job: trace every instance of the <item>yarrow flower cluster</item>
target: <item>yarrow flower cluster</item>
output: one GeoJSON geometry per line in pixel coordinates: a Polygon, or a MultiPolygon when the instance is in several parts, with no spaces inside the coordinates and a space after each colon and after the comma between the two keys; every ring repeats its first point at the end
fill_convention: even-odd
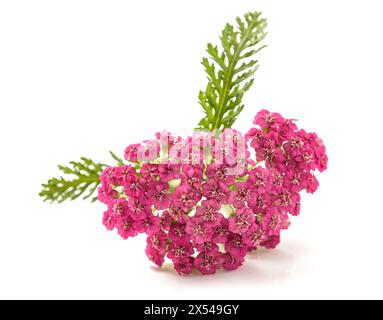
{"type": "Polygon", "coordinates": [[[280,233],[290,226],[289,215],[296,216],[300,214],[300,192],[304,190],[314,194],[319,184],[313,172],[326,170],[327,164],[326,148],[316,134],[298,129],[294,120],[283,118],[280,114],[262,110],[255,116],[254,125],[244,136],[238,131],[231,129],[213,133],[200,131],[185,139],[166,133],[157,133],[155,139],[127,146],[124,159],[129,163],[116,167],[108,167],[102,173],[98,199],[107,205],[102,222],[108,230],[115,230],[124,240],[142,233],[147,236],[145,253],[154,264],[162,266],[166,258],[170,259],[179,274],[189,274],[195,269],[204,274],[214,274],[218,269],[233,270],[244,264],[246,254],[261,247],[269,249],[275,248],[280,243],[280,233]]]}
{"type": "Polygon", "coordinates": [[[184,138],[165,132],[157,133],[153,139],[130,145],[125,150],[125,161],[111,152],[112,159],[118,163],[115,167],[83,157],[59,168],[61,175],[50,179],[42,185],[40,196],[49,201],[59,203],[80,198],[98,200],[92,195],[98,189],[98,199],[108,207],[103,216],[103,223],[108,230],[115,230],[124,240],[144,233],[147,238],[145,252],[149,259],[158,266],[162,266],[166,258],[171,260],[178,274],[188,274],[197,269],[203,274],[214,274],[218,269],[233,270],[244,264],[246,254],[261,247],[272,249],[279,245],[281,232],[290,226],[289,216],[297,216],[300,212],[300,191],[314,193],[319,184],[313,172],[326,170],[327,160],[325,147],[317,135],[297,128],[294,120],[283,118],[280,114],[262,110],[255,116],[254,125],[245,135],[231,128],[244,108],[243,97],[253,84],[253,76],[259,66],[256,54],[266,46],[260,44],[266,36],[265,30],[267,23],[260,12],[248,12],[242,17],[236,17],[234,25],[226,23],[220,35],[220,44],[207,43],[206,54],[201,61],[207,76],[207,83],[204,90],[199,91],[198,100],[204,114],[192,136],[184,138]]]}

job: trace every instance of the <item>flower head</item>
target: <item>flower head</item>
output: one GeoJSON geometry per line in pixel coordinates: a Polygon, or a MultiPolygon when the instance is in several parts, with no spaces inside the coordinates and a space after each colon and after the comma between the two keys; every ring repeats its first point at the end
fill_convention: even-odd
{"type": "Polygon", "coordinates": [[[160,266],[163,264],[166,252],[166,245],[167,247],[166,241],[167,237],[165,233],[163,232],[157,232],[147,237],[147,244],[146,249],[145,251],[149,259],[157,265],[160,266]]]}
{"type": "Polygon", "coordinates": [[[210,179],[202,185],[202,194],[208,199],[213,199],[223,204],[229,203],[228,202],[228,197],[230,193],[230,190],[225,183],[219,180],[214,179],[210,179]]]}
{"type": "Polygon", "coordinates": [[[278,113],[273,113],[263,109],[259,112],[257,114],[254,119],[253,123],[260,126],[263,129],[268,129],[277,127],[282,124],[283,124],[284,120],[282,116],[278,113]]]}
{"type": "Polygon", "coordinates": [[[131,237],[137,236],[138,232],[137,225],[135,221],[129,216],[118,220],[116,225],[118,232],[119,235],[125,240],[131,237]]]}
{"type": "Polygon", "coordinates": [[[230,233],[228,237],[227,241],[225,244],[225,250],[232,256],[237,259],[240,259],[244,258],[247,252],[247,246],[243,239],[243,237],[239,234],[230,233]]]}
{"type": "Polygon", "coordinates": [[[226,270],[227,270],[231,271],[236,269],[243,265],[244,261],[245,261],[244,257],[236,257],[228,253],[227,252],[224,256],[223,268],[226,270]]]}
{"type": "Polygon", "coordinates": [[[193,253],[194,252],[192,244],[190,241],[182,240],[175,240],[170,243],[167,257],[173,260],[173,261],[180,260],[185,260],[185,259],[190,257],[193,253]]]}
{"type": "Polygon", "coordinates": [[[216,270],[220,268],[223,262],[223,257],[221,253],[216,251],[204,251],[200,253],[199,253],[195,260],[194,261],[194,267],[198,270],[203,274],[213,274],[217,271],[216,270]]]}
{"type": "Polygon", "coordinates": [[[173,194],[173,202],[176,206],[180,208],[186,212],[190,211],[198,202],[201,198],[201,195],[198,190],[193,189],[190,185],[179,185],[181,186],[177,187],[173,194]]]}
{"type": "Polygon", "coordinates": [[[240,234],[242,234],[246,232],[251,228],[255,221],[255,217],[253,212],[250,208],[242,207],[236,211],[235,215],[229,218],[229,231],[233,233],[240,234]]]}
{"type": "Polygon", "coordinates": [[[223,216],[219,211],[221,206],[218,201],[214,200],[215,199],[212,199],[208,200],[203,200],[200,207],[197,207],[195,216],[200,218],[203,222],[206,222],[211,224],[215,226],[219,225],[223,217],[223,216]]]}
{"type": "Polygon", "coordinates": [[[181,275],[187,275],[191,274],[193,269],[194,259],[193,257],[187,257],[187,258],[174,261],[174,267],[178,274],[181,275]]]}
{"type": "Polygon", "coordinates": [[[198,217],[192,217],[187,223],[186,227],[185,229],[188,235],[190,236],[191,240],[197,244],[199,244],[210,241],[213,235],[214,230],[213,227],[208,224],[198,217]]]}
{"type": "Polygon", "coordinates": [[[281,232],[290,226],[289,215],[297,216],[300,212],[301,192],[315,193],[319,184],[314,172],[326,170],[328,160],[323,142],[316,134],[299,130],[294,120],[283,118],[280,114],[262,110],[254,118],[255,127],[250,129],[244,139],[237,130],[227,129],[217,135],[202,131],[194,141],[191,136],[185,139],[165,133],[156,135],[156,139],[128,146],[125,151],[125,158],[130,164],[105,168],[100,177],[99,200],[108,206],[103,215],[103,223],[107,230],[117,229],[117,233],[125,239],[144,233],[147,237],[146,253],[149,259],[160,267],[166,258],[172,260],[175,270],[182,275],[191,274],[194,268],[203,274],[213,274],[219,269],[234,270],[243,265],[247,253],[262,247],[273,250],[280,242],[281,232]],[[240,172],[231,169],[243,165],[245,169],[240,172]],[[208,155],[207,160],[202,157],[208,155]]]}

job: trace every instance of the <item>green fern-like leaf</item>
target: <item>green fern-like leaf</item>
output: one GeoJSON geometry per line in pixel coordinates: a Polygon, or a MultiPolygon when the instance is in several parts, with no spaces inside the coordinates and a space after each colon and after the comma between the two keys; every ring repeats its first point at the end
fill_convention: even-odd
{"type": "Polygon", "coordinates": [[[265,35],[266,20],[262,18],[260,12],[246,13],[243,19],[237,17],[236,21],[237,23],[236,28],[227,23],[220,37],[222,49],[209,43],[206,50],[209,56],[202,59],[202,64],[208,76],[208,82],[205,91],[200,91],[199,96],[199,102],[206,116],[199,121],[199,129],[213,131],[231,127],[243,108],[242,100],[245,93],[249,90],[253,83],[253,76],[258,67],[258,61],[253,59],[254,55],[265,47],[258,44],[264,39],[265,35]]]}
{"type": "Polygon", "coordinates": [[[96,163],[92,160],[87,158],[81,158],[80,161],[72,161],[69,166],[58,166],[59,170],[67,177],[52,178],[47,181],[47,183],[42,185],[43,188],[39,195],[44,198],[44,201],[48,201],[61,203],[67,200],[74,200],[82,196],[86,199],[90,198],[96,190],[100,182],[99,178],[101,173],[106,167],[106,165],[96,163]]]}
{"type": "MultiPolygon", "coordinates": [[[[83,157],[78,161],[72,161],[69,166],[58,166],[59,169],[65,177],[61,176],[57,179],[56,177],[49,179],[46,184],[42,184],[42,191],[38,194],[45,199],[44,201],[56,202],[61,203],[67,200],[74,200],[80,197],[84,200],[91,198],[100,183],[100,176],[103,170],[107,168],[109,165],[98,163],[88,158],[83,157]]],[[[110,150],[110,155],[116,162],[116,166],[124,166],[125,164],[122,158],[119,157],[110,150]]],[[[98,199],[96,198],[92,198],[92,203],[98,199]]]]}

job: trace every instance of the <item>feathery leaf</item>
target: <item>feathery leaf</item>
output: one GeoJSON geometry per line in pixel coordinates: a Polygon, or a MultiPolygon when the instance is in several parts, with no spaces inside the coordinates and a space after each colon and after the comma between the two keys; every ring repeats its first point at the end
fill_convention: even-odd
{"type": "Polygon", "coordinates": [[[242,100],[245,93],[249,90],[253,83],[252,78],[258,67],[258,61],[253,59],[253,56],[266,46],[258,46],[265,36],[266,19],[261,18],[261,12],[249,13],[245,14],[244,18],[236,17],[237,26],[235,27],[227,23],[220,36],[222,50],[210,43],[208,43],[206,51],[209,57],[204,57],[201,62],[207,74],[208,79],[208,83],[205,90],[199,93],[199,102],[206,116],[199,121],[199,129],[212,131],[216,129],[220,130],[231,127],[243,108],[242,100]]]}

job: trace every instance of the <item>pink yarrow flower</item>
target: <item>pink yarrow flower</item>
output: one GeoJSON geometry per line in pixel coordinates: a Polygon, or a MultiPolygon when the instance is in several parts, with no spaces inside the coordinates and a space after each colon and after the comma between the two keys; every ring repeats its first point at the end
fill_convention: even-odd
{"type": "Polygon", "coordinates": [[[182,240],[175,240],[177,241],[172,241],[169,246],[168,254],[167,256],[174,261],[177,260],[185,260],[185,259],[190,257],[193,253],[194,252],[192,244],[190,241],[182,240]]]}
{"type": "Polygon", "coordinates": [[[177,187],[173,194],[173,203],[180,208],[186,212],[190,211],[192,207],[193,207],[200,201],[201,197],[201,195],[198,190],[193,189],[190,185],[182,185],[178,187],[177,187]]]}
{"type": "Polygon", "coordinates": [[[155,139],[127,146],[124,156],[126,163],[120,166],[105,168],[100,177],[101,184],[98,190],[98,199],[107,206],[102,221],[107,230],[115,230],[124,240],[142,234],[146,235],[146,256],[158,266],[162,266],[166,258],[171,260],[177,273],[185,276],[196,270],[203,274],[213,274],[219,269],[234,270],[242,266],[248,253],[259,248],[273,249],[280,243],[281,233],[290,226],[290,216],[299,216],[301,209],[301,192],[315,193],[319,185],[315,172],[323,172],[327,167],[328,159],[323,141],[315,134],[298,128],[294,120],[284,118],[278,113],[261,110],[254,118],[254,125],[244,137],[237,130],[227,129],[216,135],[206,131],[184,138],[172,135],[166,132],[156,134],[155,139]]]}
{"type": "Polygon", "coordinates": [[[199,244],[210,241],[213,235],[214,230],[212,226],[205,222],[199,217],[192,217],[187,223],[185,230],[190,237],[193,242],[197,244],[199,244]]]}
{"type": "Polygon", "coordinates": [[[237,259],[242,259],[246,255],[248,248],[241,235],[239,234],[230,233],[228,237],[227,241],[225,244],[225,248],[226,252],[230,254],[232,256],[237,259]]]}
{"type": "Polygon", "coordinates": [[[221,206],[218,201],[214,200],[215,199],[211,199],[209,200],[203,200],[200,207],[197,207],[195,216],[198,217],[204,222],[210,223],[210,224],[215,226],[219,225],[222,219],[223,219],[223,215],[219,212],[221,206]]]}
{"type": "Polygon", "coordinates": [[[253,211],[248,208],[244,207],[237,210],[235,214],[235,215],[229,218],[229,231],[233,233],[240,234],[242,234],[246,232],[251,228],[255,221],[255,217],[253,211]]]}
{"type": "Polygon", "coordinates": [[[166,245],[167,247],[166,241],[167,237],[165,233],[163,232],[158,232],[148,236],[146,249],[145,251],[149,259],[153,262],[158,266],[162,266],[166,252],[166,245]]]}
{"type": "Polygon", "coordinates": [[[223,257],[221,253],[216,251],[204,251],[200,253],[199,253],[195,260],[194,261],[194,267],[198,270],[203,274],[213,274],[217,271],[216,270],[220,268],[223,262],[223,257]]]}
{"type": "Polygon", "coordinates": [[[181,275],[187,275],[191,274],[193,269],[194,259],[193,257],[187,257],[187,258],[174,261],[174,267],[178,274],[181,275]]]}

